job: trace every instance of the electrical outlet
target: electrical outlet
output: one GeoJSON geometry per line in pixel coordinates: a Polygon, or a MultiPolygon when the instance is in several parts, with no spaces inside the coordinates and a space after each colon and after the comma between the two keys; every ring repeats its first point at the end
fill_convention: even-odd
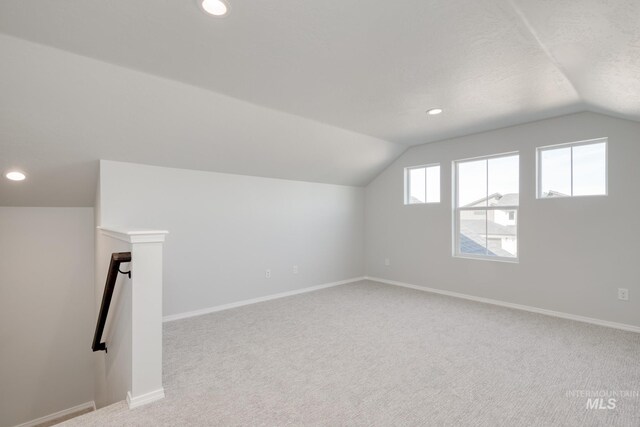
{"type": "Polygon", "coordinates": [[[627,288],[618,288],[618,299],[621,300],[627,301],[629,298],[629,292],[627,288]]]}
{"type": "Polygon", "coordinates": [[[265,273],[265,277],[268,279],[272,278],[271,277],[271,269],[267,269],[265,273]]]}
{"type": "Polygon", "coordinates": [[[298,274],[299,270],[297,265],[294,265],[292,270],[293,272],[293,274],[298,274]]]}
{"type": "Polygon", "coordinates": [[[390,264],[390,260],[389,258],[385,258],[385,266],[390,266],[391,262],[390,264]]]}

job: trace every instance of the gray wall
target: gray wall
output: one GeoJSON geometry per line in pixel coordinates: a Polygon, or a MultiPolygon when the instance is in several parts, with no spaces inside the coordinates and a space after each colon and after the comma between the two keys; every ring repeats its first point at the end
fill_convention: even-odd
{"type": "Polygon", "coordinates": [[[365,238],[367,275],[423,286],[634,325],[640,325],[640,287],[638,242],[640,238],[640,192],[637,187],[640,182],[640,123],[622,120],[592,113],[581,113],[415,147],[409,150],[373,181],[366,189],[366,227],[365,238]],[[519,264],[452,258],[452,161],[472,157],[514,151],[520,151],[519,264]],[[535,147],[589,139],[609,137],[609,196],[535,200],[535,147]],[[403,167],[435,162],[441,163],[442,198],[440,204],[403,206],[403,167]],[[617,287],[629,288],[630,300],[625,302],[617,299],[617,287]],[[391,265],[385,267],[384,258],[390,258],[391,265]]]}
{"type": "Polygon", "coordinates": [[[364,275],[364,188],[166,168],[118,162],[102,161],[100,175],[100,211],[101,225],[139,227],[169,230],[164,251],[164,315],[170,315],[356,277],[364,275]],[[273,271],[271,279],[264,278],[267,267],[273,271]],[[299,267],[299,274],[292,273],[294,264],[299,267]]]}
{"type": "Polygon", "coordinates": [[[28,421],[93,400],[94,391],[93,360],[90,346],[94,328],[93,231],[93,208],[0,208],[0,426],[11,426],[28,421]]]}

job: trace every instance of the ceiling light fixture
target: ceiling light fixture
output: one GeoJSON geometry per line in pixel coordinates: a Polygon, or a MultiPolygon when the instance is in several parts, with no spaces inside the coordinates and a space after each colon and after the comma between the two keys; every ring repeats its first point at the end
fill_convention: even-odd
{"type": "Polygon", "coordinates": [[[211,15],[218,16],[222,16],[228,13],[228,6],[224,1],[220,0],[202,0],[201,5],[204,11],[211,15]]]}
{"type": "Polygon", "coordinates": [[[427,111],[428,116],[429,115],[437,115],[442,113],[443,111],[443,109],[439,108],[434,108],[427,111]]]}
{"type": "Polygon", "coordinates": [[[5,177],[10,180],[15,181],[22,181],[26,179],[26,175],[24,173],[17,171],[10,171],[6,173],[5,177]]]}

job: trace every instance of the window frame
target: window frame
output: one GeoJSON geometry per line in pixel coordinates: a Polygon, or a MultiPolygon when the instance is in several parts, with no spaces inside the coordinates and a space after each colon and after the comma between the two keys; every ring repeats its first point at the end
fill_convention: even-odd
{"type": "MultiPolygon", "coordinates": [[[[453,214],[452,223],[452,243],[453,241],[452,256],[456,258],[489,261],[511,263],[515,264],[519,263],[520,251],[520,240],[519,231],[520,217],[519,204],[515,206],[510,205],[506,206],[494,207],[487,206],[483,207],[470,207],[464,208],[458,207],[458,195],[459,191],[458,184],[459,179],[458,168],[459,164],[472,161],[483,160],[489,161],[490,159],[514,156],[518,155],[518,194],[520,194],[521,179],[520,178],[520,151],[511,151],[492,155],[475,157],[455,160],[452,163],[452,210],[453,214]],[[479,211],[512,210],[516,211],[516,257],[508,257],[486,254],[482,255],[461,253],[459,250],[460,246],[460,217],[459,213],[461,210],[474,212],[479,211]]],[[[486,250],[488,253],[488,225],[487,225],[485,237],[486,241],[486,250]]],[[[489,170],[487,166],[487,193],[488,189],[489,170]]],[[[485,222],[488,223],[488,215],[485,215],[485,222]]]]}
{"type": "Polygon", "coordinates": [[[437,204],[441,203],[442,197],[442,169],[440,163],[431,163],[427,164],[412,166],[408,166],[404,168],[404,192],[403,201],[405,206],[417,206],[437,204]],[[418,203],[410,203],[411,180],[409,178],[410,171],[416,169],[425,169],[425,201],[418,203]],[[427,195],[427,169],[431,167],[438,167],[439,183],[439,196],[438,201],[433,201],[429,202],[427,195]]]}
{"type": "Polygon", "coordinates": [[[609,195],[608,180],[608,154],[609,144],[608,137],[601,137],[573,142],[556,144],[538,147],[536,149],[536,199],[540,200],[555,199],[563,199],[587,197],[605,197],[609,195]],[[573,157],[573,147],[599,144],[600,143],[605,143],[605,180],[604,184],[605,190],[604,194],[574,195],[573,168],[574,170],[573,157]],[[571,177],[571,195],[548,197],[542,197],[542,159],[541,157],[543,152],[562,148],[570,148],[571,158],[570,179],[571,177]]]}

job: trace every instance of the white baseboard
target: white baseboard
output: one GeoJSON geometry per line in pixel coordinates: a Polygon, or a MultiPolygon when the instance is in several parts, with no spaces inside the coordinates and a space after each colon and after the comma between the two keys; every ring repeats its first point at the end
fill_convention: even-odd
{"type": "Polygon", "coordinates": [[[126,401],[129,409],[133,409],[162,399],[165,397],[164,388],[159,389],[139,396],[134,397],[132,396],[130,390],[127,394],[126,401]]]}
{"type": "Polygon", "coordinates": [[[640,326],[637,326],[598,319],[535,307],[512,303],[455,292],[437,289],[396,281],[374,277],[366,277],[366,280],[428,292],[469,300],[489,304],[515,309],[556,317],[571,320],[617,329],[633,332],[640,333],[640,326]]]}
{"type": "Polygon", "coordinates": [[[365,280],[365,277],[358,277],[349,279],[318,285],[295,290],[265,296],[226,304],[187,312],[171,315],[163,316],[163,322],[168,322],[193,317],[230,309],[271,300],[282,298],[327,288],[365,280]]]}
{"type": "Polygon", "coordinates": [[[59,411],[55,413],[38,418],[15,426],[16,427],[32,427],[44,423],[50,422],[55,420],[69,415],[74,413],[88,409],[96,410],[95,401],[90,401],[79,405],[66,409],[59,411]]]}

